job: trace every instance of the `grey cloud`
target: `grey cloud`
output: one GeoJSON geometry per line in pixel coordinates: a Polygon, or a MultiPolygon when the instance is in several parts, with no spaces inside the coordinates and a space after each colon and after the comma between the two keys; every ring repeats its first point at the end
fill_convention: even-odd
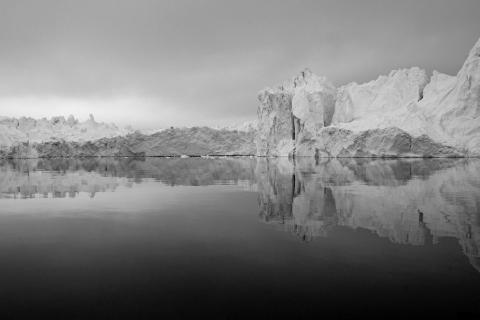
{"type": "MultiPolygon", "coordinates": [[[[41,1],[1,0],[0,8],[0,96],[57,96],[82,99],[114,98],[120,95],[129,95],[161,100],[182,109],[181,113],[193,117],[184,123],[191,123],[200,115],[210,117],[214,125],[218,120],[255,117],[256,92],[264,86],[272,85],[290,77],[305,67],[310,67],[316,73],[325,75],[337,84],[353,81],[367,81],[394,68],[417,65],[454,74],[459,68],[468,50],[480,35],[480,2],[476,0],[451,1],[441,0],[407,1],[272,1],[169,1],[45,0],[41,1]]],[[[5,106],[0,105],[0,114],[9,113],[5,106]]],[[[148,123],[152,122],[152,114],[148,108],[148,123]]],[[[181,125],[181,119],[176,119],[174,124],[181,125]]]]}

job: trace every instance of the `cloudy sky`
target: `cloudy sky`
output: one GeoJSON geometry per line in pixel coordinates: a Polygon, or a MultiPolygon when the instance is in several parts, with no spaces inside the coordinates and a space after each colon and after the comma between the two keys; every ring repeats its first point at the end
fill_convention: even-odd
{"type": "Polygon", "coordinates": [[[351,81],[364,82],[396,68],[418,65],[430,71],[434,69],[454,75],[461,66],[469,50],[480,36],[480,0],[418,0],[404,1],[372,0],[366,1],[277,0],[207,0],[164,0],[0,0],[0,115],[43,117],[72,114],[85,120],[91,112],[99,120],[142,128],[158,128],[167,126],[218,125],[250,120],[256,117],[256,93],[263,87],[279,83],[308,66],[315,73],[328,76],[337,86],[351,81]]]}

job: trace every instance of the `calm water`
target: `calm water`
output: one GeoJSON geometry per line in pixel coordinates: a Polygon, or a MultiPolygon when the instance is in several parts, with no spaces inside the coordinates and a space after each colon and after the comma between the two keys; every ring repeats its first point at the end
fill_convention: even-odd
{"type": "Polygon", "coordinates": [[[350,160],[298,161],[257,159],[89,159],[84,160],[31,160],[0,163],[0,315],[4,317],[48,315],[52,318],[139,318],[160,315],[166,318],[207,315],[212,318],[279,317],[355,317],[368,315],[380,318],[448,315],[453,318],[480,318],[480,160],[350,160]]]}

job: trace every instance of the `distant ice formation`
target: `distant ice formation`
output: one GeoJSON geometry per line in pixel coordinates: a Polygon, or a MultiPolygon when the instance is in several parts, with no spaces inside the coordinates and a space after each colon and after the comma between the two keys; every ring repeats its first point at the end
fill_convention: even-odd
{"type": "Polygon", "coordinates": [[[44,118],[37,120],[32,118],[22,117],[18,119],[4,117],[0,118],[0,146],[6,147],[25,142],[37,143],[58,140],[81,142],[96,140],[102,138],[111,138],[128,134],[133,132],[133,129],[128,127],[124,128],[119,127],[114,124],[100,123],[95,121],[92,114],[88,120],[81,122],[70,115],[66,120],[64,116],[55,117],[48,119],[44,118]]]}

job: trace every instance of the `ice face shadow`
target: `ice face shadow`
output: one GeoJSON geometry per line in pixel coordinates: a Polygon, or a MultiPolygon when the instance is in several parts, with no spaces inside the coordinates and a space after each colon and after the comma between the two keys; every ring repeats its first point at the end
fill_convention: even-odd
{"type": "Polygon", "coordinates": [[[334,228],[339,226],[355,229],[360,228],[368,230],[395,243],[409,245],[437,244],[442,237],[452,237],[457,239],[464,253],[476,269],[480,272],[480,160],[450,159],[408,160],[389,160],[333,159],[320,161],[306,158],[291,160],[280,158],[258,160],[256,170],[259,197],[260,217],[264,222],[275,225],[298,236],[302,240],[309,241],[317,237],[327,237],[334,228]]]}

